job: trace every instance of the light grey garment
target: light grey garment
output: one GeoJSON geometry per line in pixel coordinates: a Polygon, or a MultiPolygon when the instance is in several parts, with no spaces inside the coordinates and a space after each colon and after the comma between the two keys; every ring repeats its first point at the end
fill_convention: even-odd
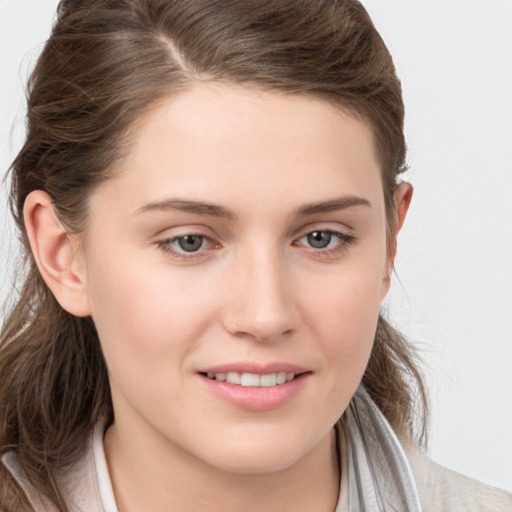
{"type": "Polygon", "coordinates": [[[385,418],[361,384],[344,414],[344,449],[342,471],[347,471],[342,481],[339,503],[336,512],[418,512],[422,510],[411,467],[403,449],[394,432],[385,418]],[[344,496],[344,486],[346,491],[344,496]]]}
{"type": "MultiPolygon", "coordinates": [[[[342,430],[338,428],[338,435],[343,438],[339,444],[342,475],[339,502],[334,512],[422,512],[411,469],[400,443],[382,414],[361,385],[357,391],[345,413],[345,425],[342,430]]],[[[117,512],[116,506],[103,448],[103,426],[98,425],[91,437],[90,444],[83,457],[77,463],[62,479],[61,485],[70,505],[72,512],[117,512]]],[[[19,464],[15,452],[9,452],[2,457],[2,461],[28,496],[30,502],[36,512],[57,512],[55,508],[31,485],[19,464]]]]}

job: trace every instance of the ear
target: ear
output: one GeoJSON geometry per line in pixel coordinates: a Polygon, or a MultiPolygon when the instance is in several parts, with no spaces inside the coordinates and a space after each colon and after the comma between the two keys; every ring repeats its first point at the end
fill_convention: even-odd
{"type": "Polygon", "coordinates": [[[382,299],[386,294],[390,285],[391,273],[394,267],[394,263],[397,247],[397,236],[403,225],[413,196],[413,186],[409,183],[403,182],[398,187],[394,194],[394,199],[396,216],[394,224],[392,227],[391,238],[388,242],[389,246],[386,266],[386,270],[383,283],[383,290],[382,299]]]}
{"type": "Polygon", "coordinates": [[[395,192],[394,197],[395,207],[397,215],[397,222],[394,235],[395,239],[403,225],[411,202],[413,194],[413,188],[410,183],[403,182],[399,186],[395,192]]]}
{"type": "Polygon", "coordinates": [[[37,190],[30,193],[27,197],[24,204],[24,221],[32,252],[39,270],[44,280],[63,309],[76,316],[89,316],[91,313],[86,291],[85,270],[85,265],[82,253],[79,248],[78,237],[70,236],[57,217],[51,198],[46,192],[37,190]]]}

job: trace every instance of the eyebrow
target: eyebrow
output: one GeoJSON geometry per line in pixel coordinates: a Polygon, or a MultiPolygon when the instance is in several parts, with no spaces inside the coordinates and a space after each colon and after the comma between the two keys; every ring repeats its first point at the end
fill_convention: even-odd
{"type": "MultiPolygon", "coordinates": [[[[233,220],[237,218],[237,214],[233,211],[220,205],[201,201],[173,198],[148,203],[139,208],[135,211],[135,215],[147,212],[156,211],[160,211],[175,210],[198,215],[222,218],[233,220]]],[[[306,216],[321,213],[326,213],[356,206],[361,206],[371,207],[371,203],[367,199],[357,196],[350,195],[330,200],[306,204],[295,211],[296,216],[306,216]]]]}
{"type": "Polygon", "coordinates": [[[303,206],[297,210],[297,216],[306,216],[321,213],[326,213],[356,206],[365,206],[371,209],[371,202],[362,197],[350,195],[326,201],[323,201],[315,203],[310,203],[303,206]]]}
{"type": "Polygon", "coordinates": [[[160,201],[152,202],[144,205],[136,210],[135,214],[153,211],[161,211],[174,210],[205,216],[209,216],[223,218],[230,220],[234,220],[237,216],[233,211],[222,206],[201,201],[190,200],[174,198],[170,198],[160,201]]]}

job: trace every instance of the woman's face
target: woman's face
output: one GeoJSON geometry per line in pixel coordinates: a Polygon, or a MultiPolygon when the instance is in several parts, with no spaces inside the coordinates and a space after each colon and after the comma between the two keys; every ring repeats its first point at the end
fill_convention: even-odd
{"type": "Polygon", "coordinates": [[[372,346],[380,305],[388,289],[389,262],[387,257],[384,201],[379,168],[370,131],[365,125],[312,97],[253,91],[224,85],[202,85],[170,98],[153,109],[139,124],[131,149],[118,175],[100,185],[90,197],[91,216],[83,258],[90,312],[97,328],[108,367],[118,431],[172,454],[179,453],[224,470],[242,473],[274,471],[294,464],[325,440],[347,406],[363,374],[372,346]]]}

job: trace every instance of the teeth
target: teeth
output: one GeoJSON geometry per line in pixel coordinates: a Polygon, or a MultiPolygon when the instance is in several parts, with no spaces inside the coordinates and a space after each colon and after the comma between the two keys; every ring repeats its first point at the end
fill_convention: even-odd
{"type": "Polygon", "coordinates": [[[277,384],[277,375],[275,374],[270,374],[266,375],[262,375],[260,379],[260,386],[263,387],[267,387],[276,386],[277,384]]]}
{"type": "Polygon", "coordinates": [[[261,375],[248,373],[243,373],[240,378],[240,382],[242,386],[249,387],[258,387],[261,385],[261,381],[262,377],[259,376],[261,375]]]}
{"type": "Polygon", "coordinates": [[[239,373],[233,372],[228,372],[226,375],[226,381],[229,383],[241,385],[241,377],[239,373]]]}
{"type": "Polygon", "coordinates": [[[262,375],[250,373],[241,373],[236,372],[220,373],[212,373],[208,372],[207,375],[211,380],[224,381],[233,384],[241,385],[247,387],[271,387],[289,382],[295,378],[295,373],[291,372],[281,372],[262,375]]]}

